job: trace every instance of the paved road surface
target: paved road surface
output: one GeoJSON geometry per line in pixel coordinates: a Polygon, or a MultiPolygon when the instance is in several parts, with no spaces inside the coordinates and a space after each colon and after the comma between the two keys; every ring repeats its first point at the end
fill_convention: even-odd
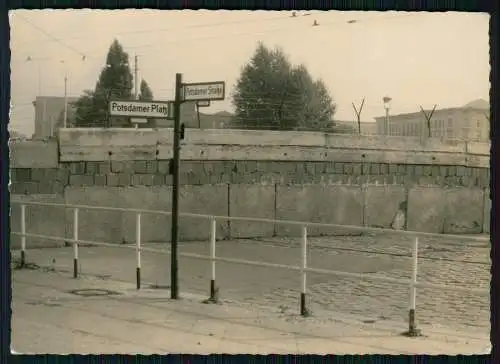
{"type": "MultiPolygon", "coordinates": [[[[310,238],[310,248],[308,254],[308,265],[314,267],[369,274],[366,280],[345,278],[320,274],[308,274],[309,307],[315,316],[327,317],[333,313],[344,313],[364,316],[366,320],[380,322],[387,320],[407,322],[409,291],[408,287],[371,280],[369,275],[379,275],[398,278],[409,278],[411,266],[410,252],[411,238],[380,234],[361,236],[310,238]]],[[[420,239],[419,281],[437,283],[489,290],[490,273],[489,248],[485,243],[473,243],[461,241],[451,241],[444,239],[420,239]]],[[[298,312],[300,278],[297,272],[267,268],[254,267],[217,262],[217,284],[220,288],[220,298],[278,308],[284,312],[298,312]]],[[[450,292],[433,289],[419,289],[417,295],[417,317],[419,324],[443,325],[460,329],[478,328],[489,333],[489,294],[481,295],[459,292],[450,292]]],[[[298,264],[300,260],[299,240],[291,238],[273,238],[271,239],[222,241],[217,243],[217,256],[286,264],[298,264]]],[[[88,248],[80,247],[80,266],[83,273],[126,282],[135,282],[135,252],[131,249],[94,247],[88,248]]],[[[180,292],[200,293],[208,295],[210,272],[209,261],[180,257],[180,292]]],[[[170,256],[165,254],[142,252],[142,275],[144,281],[160,286],[167,286],[170,282],[170,256]]],[[[41,266],[51,266],[70,274],[72,267],[72,248],[67,248],[29,250],[29,260],[41,266]]],[[[180,252],[208,254],[208,242],[181,243],[180,252]]],[[[168,244],[144,244],[144,246],[166,249],[168,244]]]]}
{"type": "Polygon", "coordinates": [[[229,304],[217,305],[200,303],[200,297],[184,294],[182,300],[176,301],[169,300],[166,290],[135,290],[134,285],[109,280],[82,278],[75,280],[63,272],[15,270],[12,276],[13,286],[12,349],[19,353],[54,353],[58,354],[77,353],[141,353],[145,354],[162,353],[243,353],[258,354],[281,353],[310,353],[365,354],[376,353],[399,354],[446,354],[450,355],[482,353],[488,345],[488,335],[469,331],[465,333],[423,326],[426,336],[417,338],[409,338],[398,335],[401,331],[400,323],[384,322],[383,326],[362,324],[360,319],[343,315],[332,316],[327,319],[318,317],[304,318],[291,314],[247,304],[229,304]],[[69,293],[75,289],[101,295],[87,297],[69,293]],[[109,290],[108,295],[102,295],[103,290],[109,290]]]}

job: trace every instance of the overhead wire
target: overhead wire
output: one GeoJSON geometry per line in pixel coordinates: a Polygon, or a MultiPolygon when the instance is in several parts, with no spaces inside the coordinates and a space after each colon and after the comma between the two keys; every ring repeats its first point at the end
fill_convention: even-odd
{"type": "MultiPolygon", "coordinates": [[[[203,41],[213,39],[217,39],[245,35],[257,35],[286,31],[303,31],[307,29],[311,29],[314,30],[319,28],[317,27],[311,27],[303,28],[295,26],[293,27],[288,26],[284,27],[278,27],[262,30],[233,33],[218,35],[180,39],[165,41],[148,44],[126,47],[127,51],[144,49],[149,48],[162,47],[166,44],[172,44],[181,43],[185,44],[189,42],[203,41]]],[[[318,23],[320,28],[325,26],[328,27],[334,25],[349,25],[377,20],[397,19],[410,16],[415,16],[415,13],[409,13],[411,14],[384,16],[378,16],[356,20],[339,20],[323,23],[318,23]]],[[[102,50],[77,51],[80,55],[85,55],[86,58],[90,57],[94,58],[98,55],[100,58],[103,54],[102,50]]],[[[279,18],[276,19],[298,19],[293,17],[279,18]]],[[[54,59],[54,57],[43,57],[43,60],[54,59]]],[[[149,32],[153,32],[156,30],[152,30],[149,32]]],[[[141,31],[145,33],[149,31],[141,31]]]]}
{"type": "MultiPolygon", "coordinates": [[[[277,16],[268,18],[256,20],[247,20],[243,21],[239,20],[223,22],[208,23],[187,25],[165,28],[156,28],[144,30],[128,31],[121,32],[115,33],[114,32],[115,36],[141,34],[150,33],[165,32],[174,31],[178,32],[180,30],[197,28],[216,27],[238,24],[238,25],[254,23],[262,23],[270,21],[275,21],[288,20],[292,17],[277,16]]],[[[82,39],[89,38],[89,34],[84,34],[86,35],[65,37],[64,39],[67,40],[82,39]]],[[[30,41],[21,43],[22,44],[35,43],[39,44],[39,41],[30,41]]]]}

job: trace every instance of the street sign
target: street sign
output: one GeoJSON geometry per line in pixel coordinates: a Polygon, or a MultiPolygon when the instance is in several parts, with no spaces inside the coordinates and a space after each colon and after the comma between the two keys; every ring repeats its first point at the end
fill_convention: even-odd
{"type": "Polygon", "coordinates": [[[169,118],[171,113],[171,108],[169,103],[164,101],[137,101],[109,101],[109,114],[112,116],[125,116],[139,118],[169,118]]]}
{"type": "Polygon", "coordinates": [[[209,107],[211,103],[210,100],[200,100],[202,101],[197,101],[196,103],[197,107],[209,107]]]}
{"type": "Polygon", "coordinates": [[[216,82],[194,83],[184,83],[182,86],[183,90],[182,94],[183,98],[183,101],[192,101],[225,100],[225,81],[218,81],[216,82]]]}

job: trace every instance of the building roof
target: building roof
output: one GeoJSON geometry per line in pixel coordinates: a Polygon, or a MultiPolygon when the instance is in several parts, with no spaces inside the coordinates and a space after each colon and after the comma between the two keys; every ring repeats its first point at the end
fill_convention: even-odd
{"type": "Polygon", "coordinates": [[[464,108],[471,108],[478,109],[489,110],[490,108],[489,102],[483,99],[477,99],[475,100],[470,102],[465,105],[464,104],[464,108]]]}

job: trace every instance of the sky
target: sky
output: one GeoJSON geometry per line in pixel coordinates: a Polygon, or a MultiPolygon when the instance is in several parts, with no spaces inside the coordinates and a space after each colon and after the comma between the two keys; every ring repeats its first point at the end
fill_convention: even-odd
{"type": "Polygon", "coordinates": [[[335,120],[356,120],[352,102],[358,107],[365,98],[361,119],[368,122],[384,113],[382,97],[391,96],[391,113],[396,114],[432,108],[435,103],[440,108],[460,106],[479,98],[489,100],[489,14],[469,13],[297,11],[295,18],[289,11],[184,11],[122,10],[88,10],[16,10],[10,12],[11,40],[11,111],[10,128],[29,136],[34,132],[34,108],[32,103],[37,95],[64,96],[64,74],[68,76],[68,96],[80,96],[85,89],[93,89],[113,39],[118,39],[132,60],[138,55],[139,78],[147,80],[157,100],[172,100],[174,92],[175,73],[182,73],[184,82],[226,81],[226,100],[214,102],[203,111],[210,113],[224,110],[233,111],[230,96],[242,68],[252,55],[259,41],[270,47],[280,46],[294,64],[304,64],[314,78],[322,78],[337,106],[335,120]],[[315,20],[320,26],[311,26],[315,20]]]}

